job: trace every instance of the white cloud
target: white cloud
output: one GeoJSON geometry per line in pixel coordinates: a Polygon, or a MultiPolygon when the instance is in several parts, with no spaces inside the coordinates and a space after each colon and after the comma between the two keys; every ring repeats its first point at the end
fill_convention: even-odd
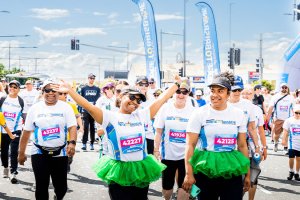
{"type": "Polygon", "coordinates": [[[156,21],[160,21],[173,20],[182,20],[183,18],[184,17],[180,15],[168,14],[156,14],[155,17],[156,21]]]}
{"type": "Polygon", "coordinates": [[[32,17],[41,19],[45,20],[49,20],[54,19],[66,17],[69,15],[69,11],[64,9],[57,9],[39,8],[34,8],[30,10],[32,11],[34,15],[32,17]]]}
{"type": "Polygon", "coordinates": [[[107,14],[100,12],[93,12],[93,15],[98,16],[105,16],[107,14]]]}
{"type": "Polygon", "coordinates": [[[109,14],[107,18],[110,19],[114,19],[118,17],[120,15],[116,12],[113,12],[109,14]]]}
{"type": "Polygon", "coordinates": [[[40,34],[40,39],[39,44],[43,44],[55,38],[65,37],[74,36],[93,35],[104,35],[107,33],[100,28],[84,28],[86,27],[80,28],[73,28],[57,30],[46,30],[38,27],[34,27],[34,30],[40,34]]]}

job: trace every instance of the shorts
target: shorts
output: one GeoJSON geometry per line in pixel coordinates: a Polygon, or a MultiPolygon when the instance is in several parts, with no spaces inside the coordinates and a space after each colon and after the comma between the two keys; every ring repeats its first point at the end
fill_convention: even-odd
{"type": "Polygon", "coordinates": [[[173,188],[175,181],[176,170],[178,170],[178,188],[181,188],[184,180],[185,174],[185,164],[184,159],[180,160],[162,160],[161,162],[167,166],[167,167],[162,173],[162,188],[165,190],[169,190],[173,189],[173,188]]]}
{"type": "Polygon", "coordinates": [[[282,120],[276,119],[278,120],[274,121],[274,132],[276,136],[277,134],[277,136],[281,134],[283,130],[283,126],[284,120],[282,120]]]}
{"type": "Polygon", "coordinates": [[[289,149],[288,152],[289,158],[291,158],[300,157],[300,151],[292,149],[289,149]]]}

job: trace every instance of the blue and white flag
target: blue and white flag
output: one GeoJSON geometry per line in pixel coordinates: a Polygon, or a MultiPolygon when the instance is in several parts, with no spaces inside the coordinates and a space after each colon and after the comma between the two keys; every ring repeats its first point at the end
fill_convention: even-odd
{"type": "Polygon", "coordinates": [[[146,57],[146,64],[147,68],[146,70],[146,74],[148,78],[153,78],[157,81],[158,87],[161,87],[160,69],[159,56],[157,40],[157,36],[155,19],[154,14],[153,8],[151,4],[148,0],[131,0],[138,5],[141,17],[141,30],[144,42],[144,45],[146,57]]]}
{"type": "Polygon", "coordinates": [[[206,85],[210,84],[213,80],[214,76],[220,74],[220,64],[219,55],[218,42],[216,28],[214,16],[213,12],[211,8],[207,3],[203,2],[198,2],[196,5],[202,15],[203,37],[203,53],[204,65],[205,81],[206,85]]]}

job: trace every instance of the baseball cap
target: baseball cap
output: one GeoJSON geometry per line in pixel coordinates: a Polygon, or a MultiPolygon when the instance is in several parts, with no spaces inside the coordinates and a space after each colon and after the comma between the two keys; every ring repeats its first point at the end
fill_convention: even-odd
{"type": "Polygon", "coordinates": [[[29,84],[33,84],[32,80],[27,80],[25,83],[25,85],[29,84]]]}
{"type": "Polygon", "coordinates": [[[107,82],[102,88],[103,93],[105,89],[106,91],[107,88],[111,88],[111,87],[115,88],[115,84],[112,82],[107,82]]]}
{"type": "Polygon", "coordinates": [[[13,80],[9,82],[9,85],[14,84],[19,88],[20,88],[20,84],[21,85],[17,80],[13,80]]]}
{"type": "Polygon", "coordinates": [[[288,87],[287,83],[282,83],[281,82],[280,87],[287,86],[288,87]]]}
{"type": "Polygon", "coordinates": [[[159,95],[163,93],[164,92],[160,89],[156,89],[153,93],[154,94],[159,94],[159,95]]]}
{"type": "Polygon", "coordinates": [[[181,81],[179,89],[182,89],[180,88],[190,90],[190,84],[189,79],[184,79],[186,80],[182,80],[182,83],[181,81]]]}
{"type": "Polygon", "coordinates": [[[6,81],[6,78],[4,77],[0,79],[2,80],[0,81],[6,81]]]}
{"type": "Polygon", "coordinates": [[[150,82],[155,82],[154,78],[150,78],[149,81],[150,82]]]}
{"type": "Polygon", "coordinates": [[[55,84],[55,81],[51,80],[53,79],[48,79],[46,80],[45,80],[41,87],[42,90],[45,86],[46,86],[50,84],[55,84]]]}
{"type": "Polygon", "coordinates": [[[95,75],[92,73],[91,72],[88,76],[88,78],[95,78],[97,76],[95,75]]]}
{"type": "Polygon", "coordinates": [[[148,83],[148,78],[145,76],[139,76],[138,78],[137,76],[136,83],[140,83],[140,82],[144,81],[148,83]]]}
{"type": "Polygon", "coordinates": [[[138,95],[140,96],[142,101],[145,102],[146,100],[146,98],[144,94],[143,94],[137,89],[135,87],[129,86],[130,87],[126,87],[122,89],[121,94],[131,94],[138,95]]]}
{"type": "Polygon", "coordinates": [[[195,95],[198,96],[196,95],[201,96],[203,95],[203,94],[201,90],[196,90],[195,95]]]}
{"type": "Polygon", "coordinates": [[[239,76],[235,76],[234,79],[234,84],[235,85],[231,86],[231,90],[242,89],[243,91],[244,87],[244,86],[242,78],[239,76]]]}
{"type": "Polygon", "coordinates": [[[212,83],[208,85],[208,87],[217,86],[223,87],[229,89],[227,90],[231,90],[231,86],[229,80],[225,77],[218,77],[214,79],[213,79],[212,83]]]}
{"type": "Polygon", "coordinates": [[[300,104],[295,104],[293,108],[293,110],[294,112],[299,111],[300,111],[300,104]]]}

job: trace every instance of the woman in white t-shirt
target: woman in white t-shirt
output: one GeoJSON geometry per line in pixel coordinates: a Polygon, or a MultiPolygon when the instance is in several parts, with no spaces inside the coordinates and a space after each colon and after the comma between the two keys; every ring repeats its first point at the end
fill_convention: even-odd
{"type": "Polygon", "coordinates": [[[77,135],[76,132],[77,125],[74,113],[71,107],[65,102],[58,100],[58,93],[52,89],[53,81],[46,81],[42,87],[43,96],[43,100],[35,104],[29,109],[26,120],[23,133],[20,140],[20,145],[18,159],[20,164],[23,165],[27,158],[25,154],[26,147],[32,132],[33,132],[33,144],[31,151],[31,159],[32,167],[35,177],[36,187],[35,196],[37,200],[42,200],[49,199],[49,182],[51,177],[56,197],[56,199],[63,199],[67,191],[67,178],[68,156],[74,156],[77,135]],[[70,139],[67,145],[67,135],[69,131],[70,139]]]}
{"type": "Polygon", "coordinates": [[[63,90],[69,93],[74,100],[91,114],[97,123],[101,124],[108,139],[108,151],[106,155],[100,158],[93,168],[99,178],[108,183],[109,194],[112,200],[146,200],[150,183],[159,179],[163,170],[166,166],[159,162],[151,155],[147,155],[146,138],[146,132],[145,128],[146,122],[151,120],[156,114],[160,108],[178,89],[181,81],[179,76],[176,76],[176,83],[166,91],[156,100],[146,108],[142,109],[138,109],[140,104],[147,99],[142,93],[134,88],[124,88],[117,99],[117,104],[120,108],[118,112],[114,112],[103,109],[90,104],[83,98],[71,89],[69,85],[65,83],[55,88],[58,90],[63,90]]]}
{"type": "Polygon", "coordinates": [[[300,181],[299,173],[300,171],[300,105],[296,104],[294,107],[294,116],[290,117],[291,118],[286,119],[283,125],[283,132],[282,145],[286,147],[288,142],[289,165],[289,175],[287,178],[288,180],[292,180],[294,176],[294,180],[300,181]],[[294,161],[296,161],[295,167],[295,171],[294,168],[294,161]]]}
{"type": "Polygon", "coordinates": [[[186,174],[182,188],[189,192],[195,183],[201,190],[198,196],[199,199],[216,199],[220,198],[224,200],[241,200],[244,192],[248,190],[250,186],[249,168],[250,164],[246,140],[246,122],[244,114],[241,110],[227,103],[234,80],[233,73],[225,72],[216,77],[209,86],[210,90],[210,104],[204,106],[196,109],[190,117],[186,131],[187,133],[187,144],[185,154],[185,162],[186,174]],[[194,149],[200,137],[201,144],[201,148],[194,149]],[[245,175],[244,182],[241,175],[245,175]]]}
{"type": "Polygon", "coordinates": [[[180,87],[176,92],[177,93],[173,96],[174,101],[170,101],[165,104],[160,110],[158,114],[155,119],[154,126],[156,130],[154,142],[154,156],[168,167],[163,171],[162,176],[162,192],[165,199],[170,199],[172,195],[173,191],[173,187],[175,182],[175,175],[177,170],[178,172],[177,180],[178,190],[177,199],[183,200],[189,198],[185,191],[181,188],[185,175],[184,156],[186,141],[186,127],[189,119],[194,109],[194,107],[187,103],[188,96],[190,92],[190,87],[188,81],[182,81],[180,87]]]}

